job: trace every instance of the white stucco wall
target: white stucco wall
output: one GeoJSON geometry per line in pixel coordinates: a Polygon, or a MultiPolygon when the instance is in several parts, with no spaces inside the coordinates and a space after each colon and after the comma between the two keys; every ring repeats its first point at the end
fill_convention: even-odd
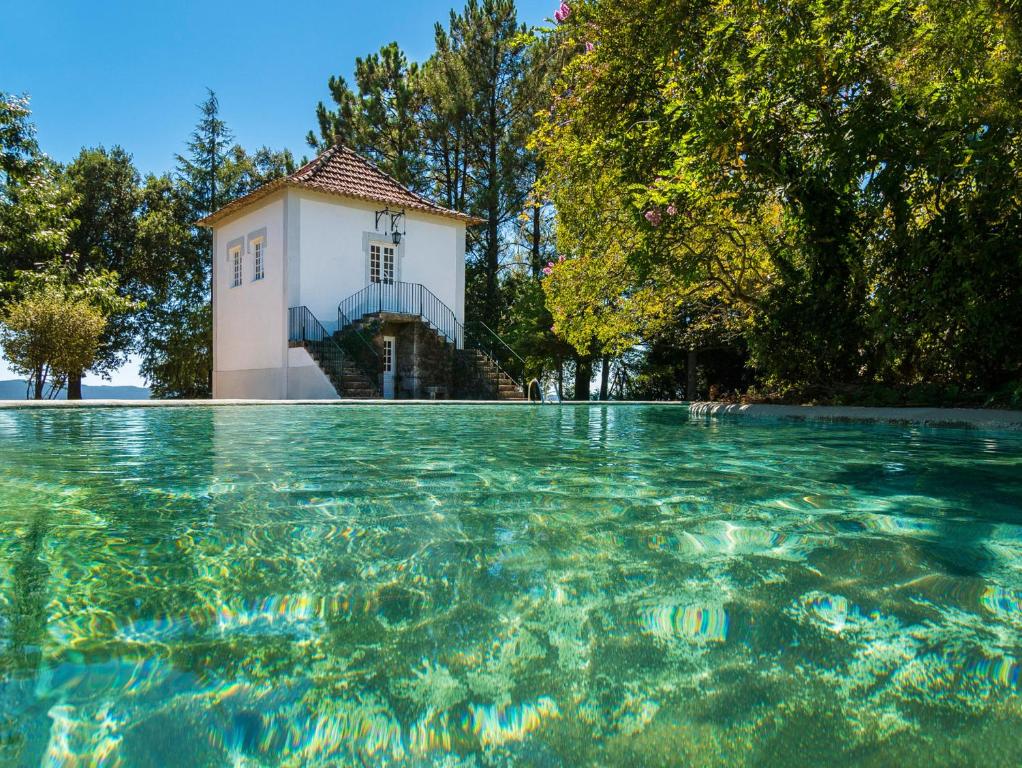
{"type": "Polygon", "coordinates": [[[287,315],[285,303],[284,234],[284,196],[280,194],[256,205],[244,214],[228,220],[214,229],[213,301],[214,319],[214,397],[284,397],[284,381],[281,372],[285,365],[287,345],[287,315]],[[265,277],[254,280],[254,253],[252,242],[258,236],[265,237],[265,277]],[[243,269],[241,286],[232,287],[233,272],[229,249],[235,244],[241,244],[243,269]]]}
{"type": "Polygon", "coordinates": [[[284,399],[286,390],[285,367],[220,371],[215,371],[213,383],[215,399],[284,399]]]}
{"type": "MultiPolygon", "coordinates": [[[[375,231],[375,211],[386,206],[291,188],[252,204],[251,208],[218,224],[214,229],[215,258],[213,268],[214,355],[214,398],[303,398],[332,399],[337,397],[328,379],[303,349],[288,349],[288,307],[307,306],[329,331],[335,327],[338,303],[369,284],[367,244],[371,238],[389,242],[385,221],[381,220],[379,233],[375,231]],[[265,278],[254,280],[253,238],[265,235],[265,278]],[[243,277],[241,286],[234,287],[230,248],[239,242],[243,250],[243,277]]],[[[459,221],[408,210],[402,226],[406,234],[398,248],[395,277],[398,281],[423,284],[456,313],[457,320],[464,323],[465,225],[459,221]]]]}
{"type": "Polygon", "coordinates": [[[288,349],[287,389],[286,394],[287,400],[316,399],[335,400],[339,398],[331,382],[305,349],[300,347],[288,349]]]}
{"type": "MultiPolygon", "coordinates": [[[[301,258],[299,282],[299,303],[308,307],[316,317],[328,327],[336,321],[337,306],[344,299],[365,287],[369,282],[366,242],[367,236],[386,240],[386,222],[381,220],[379,233],[375,229],[375,211],[386,206],[382,203],[365,203],[302,190],[290,193],[300,196],[299,226],[301,258]]],[[[397,281],[423,284],[453,310],[459,321],[464,323],[464,269],[465,225],[455,220],[407,210],[403,227],[406,233],[398,250],[395,268],[397,281]]]]}

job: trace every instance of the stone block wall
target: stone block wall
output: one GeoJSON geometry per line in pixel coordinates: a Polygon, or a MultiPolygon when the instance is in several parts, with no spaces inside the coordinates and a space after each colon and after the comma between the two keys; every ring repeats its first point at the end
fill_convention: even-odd
{"type": "Polygon", "coordinates": [[[395,340],[396,372],[395,395],[399,398],[429,399],[434,391],[436,399],[450,399],[453,395],[454,346],[420,321],[383,316],[372,338],[373,343],[382,358],[384,336],[393,336],[395,340]]]}

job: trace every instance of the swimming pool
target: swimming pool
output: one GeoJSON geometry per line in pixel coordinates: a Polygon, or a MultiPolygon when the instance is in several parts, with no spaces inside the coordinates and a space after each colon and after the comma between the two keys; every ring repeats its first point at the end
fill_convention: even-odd
{"type": "Polygon", "coordinates": [[[140,766],[469,765],[1017,765],[1022,759],[1022,434],[958,429],[690,419],[684,407],[367,406],[0,410],[0,765],[140,766]]]}

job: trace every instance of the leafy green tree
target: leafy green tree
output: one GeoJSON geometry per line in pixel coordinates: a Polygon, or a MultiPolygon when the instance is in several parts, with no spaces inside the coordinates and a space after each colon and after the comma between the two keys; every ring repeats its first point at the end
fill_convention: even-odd
{"type": "Polygon", "coordinates": [[[0,92],[0,175],[0,180],[5,186],[10,180],[26,176],[38,159],[39,151],[34,127],[29,121],[31,112],[28,98],[0,92]]]}
{"type": "Polygon", "coordinates": [[[197,273],[197,242],[193,228],[192,207],[180,184],[168,175],[147,177],[143,189],[143,200],[138,219],[138,250],[144,255],[148,272],[141,277],[144,291],[140,296],[146,303],[139,324],[141,372],[155,398],[193,397],[200,398],[210,396],[209,381],[212,375],[209,330],[211,326],[208,301],[197,273]]]}
{"type": "Polygon", "coordinates": [[[30,120],[29,99],[0,92],[0,283],[11,280],[16,269],[29,267],[64,252],[71,222],[67,212],[73,201],[73,194],[63,182],[57,165],[41,154],[35,136],[35,130],[30,120]]]}
{"type": "MultiPolygon", "coordinates": [[[[138,216],[142,201],[139,175],[130,156],[120,146],[109,150],[99,147],[92,149],[83,149],[65,171],[65,179],[75,196],[75,202],[69,210],[73,223],[69,232],[67,247],[75,256],[76,271],[80,277],[93,270],[103,270],[115,273],[119,276],[118,293],[126,299],[143,291],[138,268],[145,259],[137,248],[138,216]]],[[[94,373],[105,375],[122,365],[136,344],[136,319],[138,306],[129,300],[124,306],[131,311],[114,314],[108,318],[99,350],[90,367],[94,373]]],[[[68,399],[80,399],[83,370],[67,372],[68,399]]]]}
{"type": "Polygon", "coordinates": [[[99,353],[108,318],[115,313],[129,310],[131,302],[119,294],[117,274],[109,271],[79,270],[74,259],[63,261],[58,259],[48,264],[44,270],[17,270],[11,289],[16,297],[5,305],[1,316],[0,346],[14,371],[26,376],[35,399],[42,399],[48,382],[52,396],[62,389],[70,375],[91,367],[99,353]]]}
{"type": "Polygon", "coordinates": [[[241,171],[233,196],[245,193],[276,179],[286,176],[294,172],[297,166],[292,154],[288,149],[277,151],[265,146],[261,147],[253,153],[249,154],[236,145],[235,150],[235,161],[241,171]]]}
{"type": "Polygon", "coordinates": [[[691,327],[747,342],[752,363],[772,388],[805,396],[873,382],[903,387],[929,381],[972,391],[993,390],[1020,376],[1022,353],[1013,340],[1022,328],[1020,265],[1019,254],[1019,47],[1017,16],[1010,4],[981,1],[964,6],[945,0],[874,0],[853,4],[803,0],[776,7],[745,0],[710,3],[578,1],[549,38],[571,54],[534,138],[543,164],[542,187],[558,209],[558,249],[571,258],[548,281],[548,296],[557,325],[578,346],[592,338],[621,347],[668,333],[681,316],[691,327]]]}
{"type": "Polygon", "coordinates": [[[503,287],[507,298],[508,309],[499,329],[503,338],[526,363],[526,379],[537,377],[546,383],[552,379],[560,385],[559,394],[563,395],[564,365],[574,358],[575,349],[553,332],[553,319],[546,305],[545,296],[540,282],[524,271],[519,270],[506,280],[503,287]]]}

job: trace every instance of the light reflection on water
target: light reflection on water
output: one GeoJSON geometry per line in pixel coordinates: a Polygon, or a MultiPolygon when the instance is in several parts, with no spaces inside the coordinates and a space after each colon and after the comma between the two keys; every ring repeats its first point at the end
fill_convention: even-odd
{"type": "Polygon", "coordinates": [[[0,764],[33,766],[578,765],[1014,765],[1022,761],[1022,435],[962,430],[692,420],[677,407],[350,407],[0,411],[0,764]]]}

